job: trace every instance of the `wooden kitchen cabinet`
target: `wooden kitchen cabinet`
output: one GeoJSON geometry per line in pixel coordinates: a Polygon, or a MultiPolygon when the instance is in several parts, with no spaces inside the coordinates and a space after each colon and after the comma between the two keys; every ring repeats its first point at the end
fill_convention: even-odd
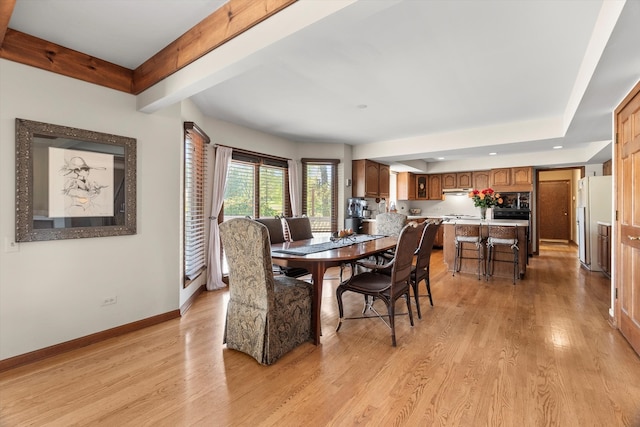
{"type": "Polygon", "coordinates": [[[597,262],[602,271],[607,277],[611,277],[611,225],[598,224],[598,257],[597,262]]]}
{"type": "Polygon", "coordinates": [[[422,174],[416,176],[416,200],[428,200],[429,196],[429,184],[428,175],[422,174]]]}
{"type": "Polygon", "coordinates": [[[441,174],[442,189],[451,189],[468,188],[472,187],[472,172],[458,172],[456,173],[445,173],[441,174]]]}
{"type": "Polygon", "coordinates": [[[375,229],[375,221],[363,221],[362,226],[362,234],[368,234],[370,235],[375,234],[376,230],[375,229]]]}
{"type": "Polygon", "coordinates": [[[439,174],[435,175],[428,175],[428,200],[442,200],[442,176],[439,174]]]}
{"type": "Polygon", "coordinates": [[[511,168],[502,168],[500,169],[492,169],[490,172],[490,187],[504,186],[502,187],[511,185],[511,168]]]}
{"type": "Polygon", "coordinates": [[[460,188],[467,189],[472,187],[472,172],[460,172],[456,174],[457,180],[457,188],[460,188]]]}
{"type": "Polygon", "coordinates": [[[387,165],[379,164],[379,175],[378,180],[379,178],[378,191],[378,197],[388,199],[390,195],[390,167],[387,165]]]}
{"type": "Polygon", "coordinates": [[[407,172],[400,172],[397,176],[397,200],[416,200],[416,177],[413,173],[407,172]]]}
{"type": "Polygon", "coordinates": [[[442,175],[442,188],[445,189],[454,189],[458,188],[457,183],[457,174],[455,173],[445,173],[443,174],[442,175]]]}
{"type": "Polygon", "coordinates": [[[490,176],[490,170],[484,171],[474,171],[472,174],[473,183],[472,188],[480,190],[489,188],[490,176]]]}
{"type": "Polygon", "coordinates": [[[384,165],[366,159],[364,160],[353,160],[352,165],[353,197],[388,198],[390,185],[390,169],[388,165],[384,165]]]}
{"type": "Polygon", "coordinates": [[[532,179],[533,169],[532,167],[515,167],[511,168],[512,178],[512,185],[532,185],[533,181],[532,179]]]}
{"type": "Polygon", "coordinates": [[[533,168],[530,166],[526,167],[518,167],[508,168],[492,169],[490,172],[490,185],[495,191],[510,192],[527,191],[529,192],[533,190],[533,168]]]}
{"type": "Polygon", "coordinates": [[[434,241],[434,247],[442,248],[444,244],[444,226],[440,225],[434,241]]]}

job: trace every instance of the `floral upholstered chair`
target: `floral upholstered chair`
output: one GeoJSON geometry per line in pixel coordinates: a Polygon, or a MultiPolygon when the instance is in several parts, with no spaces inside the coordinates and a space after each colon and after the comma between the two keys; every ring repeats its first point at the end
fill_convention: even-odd
{"type": "Polygon", "coordinates": [[[229,268],[229,298],[224,336],[224,343],[230,348],[246,353],[265,365],[272,364],[283,355],[311,338],[311,323],[312,287],[310,283],[286,276],[273,276],[268,228],[264,225],[251,219],[236,218],[220,223],[220,233],[229,268]]]}
{"type": "Polygon", "coordinates": [[[381,213],[376,216],[376,234],[388,236],[399,236],[400,232],[406,224],[407,216],[404,214],[390,212],[381,213]]]}

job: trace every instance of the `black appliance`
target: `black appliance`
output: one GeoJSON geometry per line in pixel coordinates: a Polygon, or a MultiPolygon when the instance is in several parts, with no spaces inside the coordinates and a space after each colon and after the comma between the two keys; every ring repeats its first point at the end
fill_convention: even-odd
{"type": "Polygon", "coordinates": [[[356,234],[362,234],[363,226],[362,224],[364,216],[364,212],[367,207],[367,201],[363,198],[348,198],[346,206],[345,229],[351,228],[356,234]]]}
{"type": "Polygon", "coordinates": [[[363,219],[361,218],[345,218],[345,229],[351,229],[357,234],[362,234],[363,232],[363,227],[362,222],[363,224],[363,219]]]}

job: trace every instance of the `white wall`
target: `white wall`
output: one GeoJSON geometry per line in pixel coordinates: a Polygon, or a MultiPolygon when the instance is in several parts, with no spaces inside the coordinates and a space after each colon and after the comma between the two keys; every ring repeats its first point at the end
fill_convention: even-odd
{"type": "Polygon", "coordinates": [[[180,270],[180,221],[182,124],[179,105],[151,115],[137,112],[134,96],[0,59],[0,235],[2,242],[0,249],[0,360],[171,311],[179,308],[180,270]],[[137,235],[127,236],[20,243],[18,252],[5,252],[4,239],[13,239],[15,223],[15,122],[16,117],[137,138],[137,235]],[[101,301],[108,296],[117,296],[117,304],[101,307],[101,301]]]}
{"type": "MultiPolygon", "coordinates": [[[[204,275],[183,289],[182,243],[183,121],[193,121],[207,133],[212,140],[209,173],[213,177],[214,153],[213,144],[221,144],[296,160],[299,164],[302,157],[337,158],[341,160],[339,183],[351,176],[351,146],[335,144],[300,144],[203,116],[190,100],[150,115],[136,111],[136,100],[134,96],[8,61],[0,60],[0,244],[0,360],[8,358],[179,309],[204,282],[204,275]],[[17,252],[4,251],[4,241],[15,239],[15,117],[137,138],[137,235],[130,236],[19,243],[17,252]],[[117,296],[117,304],[101,307],[102,299],[117,296]]],[[[343,216],[345,198],[350,196],[350,188],[339,185],[340,212],[343,216]]],[[[206,203],[210,210],[210,196],[206,203]]]]}

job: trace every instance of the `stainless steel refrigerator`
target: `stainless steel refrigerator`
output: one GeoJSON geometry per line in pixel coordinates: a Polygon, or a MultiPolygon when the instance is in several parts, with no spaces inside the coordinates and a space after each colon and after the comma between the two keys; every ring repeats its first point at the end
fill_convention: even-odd
{"type": "Polygon", "coordinates": [[[597,261],[598,241],[598,221],[611,222],[612,200],[612,176],[593,176],[580,179],[578,183],[577,211],[576,215],[579,252],[579,258],[582,265],[586,268],[592,271],[601,271],[597,261]]]}

